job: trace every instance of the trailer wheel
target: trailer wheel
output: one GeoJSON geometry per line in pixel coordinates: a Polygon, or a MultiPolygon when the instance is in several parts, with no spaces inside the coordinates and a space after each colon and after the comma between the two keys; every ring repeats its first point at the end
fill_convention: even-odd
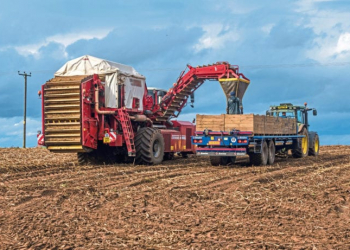
{"type": "Polygon", "coordinates": [[[319,136],[316,134],[313,139],[312,144],[313,145],[309,145],[313,147],[309,148],[309,155],[316,156],[320,155],[319,154],[319,136]]]}
{"type": "Polygon", "coordinates": [[[225,166],[231,163],[234,164],[236,159],[236,157],[235,156],[231,157],[223,156],[210,156],[210,162],[212,166],[225,166]]]}
{"type": "Polygon", "coordinates": [[[263,141],[261,147],[261,153],[252,153],[248,156],[250,156],[250,163],[253,165],[258,166],[262,165],[266,165],[268,161],[268,157],[269,151],[266,141],[263,141]]]}
{"type": "Polygon", "coordinates": [[[308,155],[309,147],[309,143],[308,132],[306,128],[303,128],[299,135],[304,135],[305,137],[297,139],[294,143],[293,149],[292,152],[292,156],[295,158],[302,158],[307,156],[308,155]]]}
{"type": "Polygon", "coordinates": [[[158,129],[148,127],[144,127],[139,129],[135,137],[135,141],[136,155],[135,162],[138,164],[147,164],[145,165],[159,164],[163,161],[164,153],[164,139],[162,135],[158,129]]]}
{"type": "Polygon", "coordinates": [[[267,160],[268,165],[272,165],[274,163],[275,159],[275,145],[273,141],[274,140],[270,140],[268,144],[268,162],[267,160]]]}

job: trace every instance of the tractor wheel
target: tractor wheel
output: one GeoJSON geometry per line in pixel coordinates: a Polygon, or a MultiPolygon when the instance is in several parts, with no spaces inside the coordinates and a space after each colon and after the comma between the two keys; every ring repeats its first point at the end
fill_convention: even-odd
{"type": "Polygon", "coordinates": [[[275,159],[275,145],[273,141],[274,140],[270,140],[268,144],[268,159],[267,163],[268,165],[272,165],[274,163],[275,159]]]}
{"type": "Polygon", "coordinates": [[[225,166],[231,163],[234,164],[236,159],[235,155],[234,157],[220,156],[210,156],[210,162],[212,166],[225,166]]]}
{"type": "Polygon", "coordinates": [[[77,155],[79,165],[92,165],[96,164],[96,156],[95,151],[93,151],[88,153],[86,152],[78,152],[77,155]]]}
{"type": "Polygon", "coordinates": [[[147,164],[145,165],[159,164],[163,161],[164,153],[164,139],[162,135],[158,129],[148,127],[144,127],[139,129],[135,137],[135,141],[136,155],[135,162],[138,164],[147,164]]]}
{"type": "Polygon", "coordinates": [[[305,137],[297,139],[297,141],[295,141],[292,152],[292,156],[295,158],[302,158],[307,156],[308,155],[309,147],[308,143],[309,139],[308,132],[306,128],[303,128],[299,135],[304,135],[305,137]]]}
{"type": "Polygon", "coordinates": [[[319,136],[316,134],[313,139],[312,144],[313,145],[309,145],[313,147],[309,148],[309,155],[316,156],[320,155],[319,154],[319,136]]]}
{"type": "Polygon", "coordinates": [[[269,151],[266,141],[263,141],[261,147],[261,153],[252,153],[248,156],[250,156],[250,163],[253,165],[258,166],[262,165],[266,165],[268,161],[269,151]]]}

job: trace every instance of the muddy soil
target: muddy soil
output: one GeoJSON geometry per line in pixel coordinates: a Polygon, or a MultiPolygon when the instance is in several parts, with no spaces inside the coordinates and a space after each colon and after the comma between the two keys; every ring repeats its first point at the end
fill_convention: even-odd
{"type": "Polygon", "coordinates": [[[323,146],[319,157],[308,157],[303,159],[279,158],[273,166],[259,167],[247,166],[247,158],[240,158],[236,165],[228,167],[210,167],[209,158],[193,156],[185,159],[179,157],[156,166],[112,165],[86,166],[78,166],[74,154],[52,154],[44,149],[0,149],[0,249],[181,249],[350,249],[350,146],[323,146]]]}

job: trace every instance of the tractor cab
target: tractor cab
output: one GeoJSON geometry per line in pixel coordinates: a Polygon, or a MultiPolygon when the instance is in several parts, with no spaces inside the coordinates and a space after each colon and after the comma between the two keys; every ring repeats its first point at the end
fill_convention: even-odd
{"type": "Polygon", "coordinates": [[[298,127],[299,132],[301,128],[305,126],[308,131],[309,128],[308,113],[309,111],[313,111],[313,115],[316,116],[317,114],[317,110],[313,108],[308,108],[306,102],[304,106],[297,106],[290,103],[281,103],[280,105],[276,106],[270,106],[270,110],[266,112],[267,115],[272,116],[284,118],[292,118],[297,120],[298,127]]]}
{"type": "Polygon", "coordinates": [[[297,126],[297,131],[296,131],[298,135],[303,135],[304,137],[297,142],[294,146],[293,153],[296,157],[303,157],[307,155],[318,155],[319,151],[319,137],[317,132],[309,131],[309,125],[310,127],[308,116],[308,111],[313,111],[313,115],[316,116],[317,114],[317,110],[313,108],[308,108],[306,103],[302,106],[296,106],[290,103],[282,103],[277,106],[270,106],[270,109],[266,113],[266,115],[284,118],[291,118],[296,120],[297,126]]]}

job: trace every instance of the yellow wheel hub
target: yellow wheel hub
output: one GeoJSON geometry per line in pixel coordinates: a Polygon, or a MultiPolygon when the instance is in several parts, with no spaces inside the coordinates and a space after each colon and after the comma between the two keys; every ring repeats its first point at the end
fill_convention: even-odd
{"type": "Polygon", "coordinates": [[[307,146],[308,148],[308,140],[307,136],[306,136],[302,138],[302,151],[304,155],[307,153],[307,148],[308,150],[307,146]]]}
{"type": "Polygon", "coordinates": [[[317,153],[319,150],[319,141],[317,137],[315,140],[314,151],[317,153]]]}

